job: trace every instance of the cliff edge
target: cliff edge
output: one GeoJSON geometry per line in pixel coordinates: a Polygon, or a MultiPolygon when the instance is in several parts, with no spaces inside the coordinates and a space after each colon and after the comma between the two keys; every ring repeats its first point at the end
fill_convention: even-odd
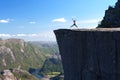
{"type": "Polygon", "coordinates": [[[120,28],[99,28],[95,29],[59,29],[54,31],[56,37],[60,52],[62,60],[64,71],[64,76],[65,76],[64,80],[120,80],[120,28]]]}

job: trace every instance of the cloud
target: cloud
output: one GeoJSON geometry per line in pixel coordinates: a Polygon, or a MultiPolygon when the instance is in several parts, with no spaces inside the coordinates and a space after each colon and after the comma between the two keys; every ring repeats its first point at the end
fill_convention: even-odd
{"type": "Polygon", "coordinates": [[[2,19],[1,18],[0,23],[9,23],[10,20],[8,19],[2,19]]]}
{"type": "Polygon", "coordinates": [[[22,37],[26,37],[28,35],[24,34],[18,34],[14,36],[22,37]]]}
{"type": "Polygon", "coordinates": [[[66,19],[64,18],[56,18],[58,19],[53,19],[52,22],[61,22],[65,23],[66,21],[66,19]]]}
{"type": "Polygon", "coordinates": [[[9,34],[0,34],[0,37],[11,37],[11,35],[9,34]]]}
{"type": "Polygon", "coordinates": [[[77,22],[80,24],[90,24],[97,23],[102,20],[100,19],[91,19],[89,20],[82,20],[77,22]]]}
{"type": "Polygon", "coordinates": [[[36,22],[35,21],[31,21],[28,23],[32,24],[36,24],[36,22]]]}
{"type": "Polygon", "coordinates": [[[0,37],[4,39],[11,38],[18,38],[23,39],[27,41],[55,41],[55,36],[53,32],[54,31],[47,31],[45,32],[38,33],[28,34],[23,34],[25,33],[17,34],[0,34],[0,37]]]}

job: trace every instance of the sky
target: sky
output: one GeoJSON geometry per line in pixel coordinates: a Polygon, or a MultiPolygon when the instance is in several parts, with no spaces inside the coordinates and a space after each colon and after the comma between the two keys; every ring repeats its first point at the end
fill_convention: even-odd
{"type": "Polygon", "coordinates": [[[97,25],[102,19],[105,13],[105,11],[108,7],[109,6],[114,6],[117,1],[118,0],[0,0],[0,38],[6,39],[7,38],[18,38],[23,39],[26,41],[55,41],[55,36],[53,32],[53,30],[60,29],[69,29],[72,24],[72,19],[74,19],[78,22],[76,22],[80,29],[81,28],[95,28],[97,25]]]}

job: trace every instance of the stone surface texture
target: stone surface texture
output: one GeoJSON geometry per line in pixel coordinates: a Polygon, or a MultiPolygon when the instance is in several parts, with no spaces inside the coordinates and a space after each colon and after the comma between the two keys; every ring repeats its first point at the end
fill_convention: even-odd
{"type": "Polygon", "coordinates": [[[113,28],[118,27],[120,27],[120,0],[116,0],[118,1],[116,2],[115,6],[109,6],[107,10],[105,12],[105,16],[104,16],[102,21],[99,23],[98,27],[101,28],[110,28],[115,27],[113,28]]]}
{"type": "Polygon", "coordinates": [[[61,56],[64,70],[64,80],[120,80],[120,28],[99,28],[95,29],[62,29],[56,30],[54,31],[56,36],[57,42],[58,43],[61,56]]]}

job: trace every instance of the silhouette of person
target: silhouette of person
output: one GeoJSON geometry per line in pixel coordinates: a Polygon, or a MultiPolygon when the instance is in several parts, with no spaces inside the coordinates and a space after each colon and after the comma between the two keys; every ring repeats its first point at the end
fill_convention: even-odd
{"type": "Polygon", "coordinates": [[[73,25],[70,27],[76,26],[74,27],[78,27],[76,24],[76,20],[73,20],[73,25]]]}

